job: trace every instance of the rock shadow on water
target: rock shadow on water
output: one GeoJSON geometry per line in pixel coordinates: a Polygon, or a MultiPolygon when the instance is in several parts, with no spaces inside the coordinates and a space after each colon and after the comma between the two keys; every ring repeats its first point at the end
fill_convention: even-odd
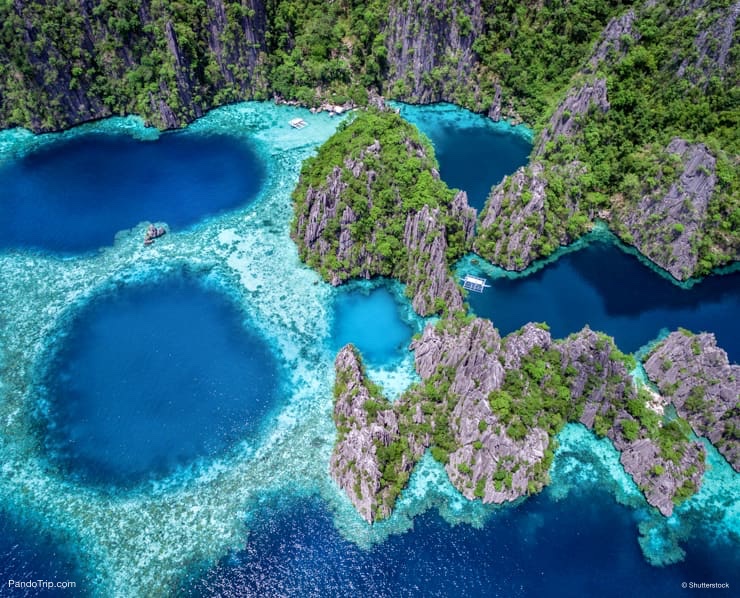
{"type": "Polygon", "coordinates": [[[172,230],[182,230],[206,217],[245,205],[257,197],[265,179],[265,169],[255,149],[244,139],[224,134],[197,134],[187,131],[162,134],[156,140],[140,140],[123,133],[82,132],[76,136],[60,135],[30,153],[0,164],[0,182],[3,188],[3,217],[0,221],[0,249],[35,249],[65,254],[87,252],[112,244],[116,233],[147,220],[166,222],[172,230]]]}
{"type": "Polygon", "coordinates": [[[39,402],[37,427],[50,460],[70,475],[86,483],[128,485],[164,475],[201,457],[209,457],[228,449],[242,439],[253,439],[261,432],[267,412],[275,408],[281,389],[279,364],[267,343],[257,332],[245,326],[246,315],[224,291],[210,288],[193,275],[178,273],[156,280],[101,293],[73,315],[69,327],[50,350],[39,402]]]}

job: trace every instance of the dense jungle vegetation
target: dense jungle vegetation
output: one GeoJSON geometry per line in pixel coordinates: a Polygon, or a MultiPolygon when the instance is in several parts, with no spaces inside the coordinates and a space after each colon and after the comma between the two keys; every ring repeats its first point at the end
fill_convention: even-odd
{"type": "MultiPolygon", "coordinates": [[[[705,144],[716,161],[716,182],[706,217],[691,241],[691,251],[699,257],[693,275],[702,275],[740,256],[740,94],[736,69],[740,59],[736,31],[729,27],[732,0],[666,0],[650,3],[627,0],[525,0],[366,0],[192,0],[102,0],[92,3],[69,0],[0,1],[0,127],[25,126],[37,131],[56,129],[108,115],[137,113],[158,127],[180,127],[215,106],[244,99],[266,99],[276,96],[314,106],[325,102],[365,104],[372,92],[411,102],[421,96],[447,100],[484,113],[497,104],[503,117],[522,119],[540,132],[569,91],[595,78],[605,78],[609,109],[573,116],[578,125],[572,134],[552,139],[538,157],[546,165],[547,200],[535,250],[542,257],[585,232],[597,214],[611,214],[610,227],[627,243],[634,242],[622,218],[644,197],[668,189],[681,173],[681,165],[664,149],[674,137],[705,144]],[[635,10],[634,24],[623,32],[606,58],[591,64],[589,58],[611,18],[635,10]]],[[[666,255],[672,236],[682,232],[674,223],[666,228],[656,221],[653,236],[660,255],[666,255]]]]}
{"type": "MultiPolygon", "coordinates": [[[[466,92],[472,83],[481,87],[483,97],[475,102],[478,107],[493,100],[494,84],[499,82],[519,113],[530,123],[540,122],[543,108],[577,68],[608,19],[630,2],[585,0],[556,0],[538,4],[484,0],[480,6],[482,29],[474,32],[470,14],[479,8],[450,0],[339,0],[332,2],[285,0],[197,0],[193,3],[168,0],[101,0],[92,7],[69,0],[36,1],[24,3],[1,0],[0,5],[0,89],[0,124],[49,129],[70,124],[67,94],[92,103],[95,110],[113,113],[137,113],[162,126],[160,101],[166,103],[182,125],[208,106],[249,98],[263,99],[275,94],[313,106],[323,101],[366,103],[368,89],[411,99],[416,91],[397,86],[393,90],[384,88],[389,72],[402,67],[388,63],[387,31],[397,24],[388,20],[392,9],[412,15],[428,7],[441,32],[433,39],[410,39],[417,54],[432,53],[445,43],[444,31],[454,24],[469,36],[480,65],[479,82],[465,82],[448,99],[468,106],[473,102],[466,92]]],[[[450,57],[441,52],[429,75],[428,85],[438,82],[450,57]]]]}

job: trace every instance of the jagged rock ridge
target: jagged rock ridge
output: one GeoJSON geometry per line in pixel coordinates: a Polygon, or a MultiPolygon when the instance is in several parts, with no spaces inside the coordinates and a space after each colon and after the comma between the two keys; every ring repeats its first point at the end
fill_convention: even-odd
{"type": "Polygon", "coordinates": [[[680,138],[674,138],[665,149],[669,156],[678,158],[680,175],[669,182],[667,188],[661,184],[653,191],[643,196],[636,207],[625,207],[614,210],[612,220],[625,226],[637,250],[680,280],[690,277],[696,269],[698,257],[694,247],[697,235],[707,220],[707,211],[716,183],[716,160],[704,144],[691,144],[680,138]]]}
{"type": "Polygon", "coordinates": [[[321,151],[315,163],[309,163],[302,174],[302,181],[294,194],[296,214],[291,235],[298,245],[301,257],[314,267],[332,284],[337,285],[351,278],[369,278],[377,276],[393,276],[408,284],[408,293],[417,312],[424,315],[447,309],[455,312],[464,305],[461,292],[449,269],[450,261],[471,246],[477,212],[468,206],[465,192],[451,192],[440,179],[430,148],[423,143],[414,129],[394,113],[386,112],[364,113],[344,131],[340,132],[333,143],[340,144],[344,153],[357,155],[345,157],[342,166],[327,164],[329,171],[322,180],[316,169],[324,168],[321,151]]]}
{"type": "Polygon", "coordinates": [[[705,333],[695,335],[686,330],[672,333],[655,348],[645,363],[645,370],[652,381],[656,383],[663,394],[670,397],[678,413],[689,421],[696,434],[708,438],[736,471],[740,472],[740,365],[730,365],[725,351],[716,346],[716,340],[713,334],[705,333]]]}
{"type": "MultiPolygon", "coordinates": [[[[595,45],[590,58],[551,115],[536,142],[531,165],[514,173],[493,189],[482,212],[475,249],[484,258],[508,269],[520,270],[591,229],[595,218],[603,219],[618,236],[680,281],[711,271],[712,267],[740,259],[740,238],[737,233],[737,186],[727,172],[737,168],[738,156],[725,154],[718,145],[687,141],[697,135],[686,122],[674,123],[674,130],[688,134],[634,148],[616,161],[620,149],[599,164],[590,160],[599,144],[607,143],[610,132],[593,125],[604,121],[620,128],[640,92],[617,85],[616,92],[607,88],[607,78],[613,86],[618,72],[640,72],[644,63],[648,80],[659,74],[665,86],[686,84],[706,91],[713,80],[716,87],[733,76],[735,67],[731,58],[736,42],[735,25],[740,9],[738,1],[725,8],[708,9],[705,2],[687,2],[669,7],[648,3],[611,20],[595,45]],[[654,21],[673,22],[682,18],[696,23],[695,52],[677,49],[673,58],[659,64],[646,48],[655,47],[654,21]],[[613,92],[621,115],[610,122],[613,92]],[[641,23],[650,34],[644,39],[641,23]]],[[[621,140],[611,141],[617,149],[625,145],[621,140]]],[[[716,114],[702,117],[701,127],[716,114]]],[[[656,127],[662,114],[655,113],[656,127]]],[[[644,118],[639,127],[648,128],[644,118]]]]}
{"type": "Polygon", "coordinates": [[[421,382],[392,404],[384,399],[367,399],[368,391],[356,389],[363,384],[357,353],[348,346],[337,356],[337,386],[335,390],[335,416],[340,434],[331,461],[331,474],[368,522],[387,516],[415,464],[427,447],[442,462],[452,483],[468,498],[500,503],[538,492],[548,482],[547,473],[553,457],[553,437],[566,421],[577,421],[612,440],[626,469],[645,493],[647,501],[669,516],[675,504],[698,489],[704,469],[703,446],[689,441],[678,423],[665,424],[650,410],[645,392],[637,392],[625,365],[625,356],[618,352],[610,339],[587,328],[563,341],[553,341],[545,327],[531,324],[501,340],[489,320],[458,317],[427,328],[412,345],[421,382]],[[373,496],[366,495],[371,488],[377,488],[373,496]]]}

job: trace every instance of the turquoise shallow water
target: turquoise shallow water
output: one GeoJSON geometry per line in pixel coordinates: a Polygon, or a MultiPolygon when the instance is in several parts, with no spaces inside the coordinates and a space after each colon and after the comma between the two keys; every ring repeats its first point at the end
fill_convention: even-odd
{"type": "Polygon", "coordinates": [[[368,285],[354,284],[340,291],[337,295],[334,310],[334,320],[331,349],[336,352],[348,343],[354,344],[360,351],[363,357],[369,364],[381,366],[400,360],[407,353],[413,330],[409,322],[404,321],[402,308],[390,290],[383,287],[368,288],[368,285]]]}
{"type": "MultiPolygon", "coordinates": [[[[648,507],[624,471],[612,446],[575,425],[561,432],[552,485],[543,497],[499,510],[466,500],[451,487],[442,468],[426,455],[416,470],[391,519],[371,527],[365,524],[326,475],[335,431],[331,417],[334,349],[340,342],[334,327],[349,320],[347,337],[365,341],[369,325],[361,316],[369,304],[378,310],[371,327],[379,357],[367,371],[393,397],[415,379],[410,355],[402,350],[405,338],[422,324],[410,315],[401,285],[385,284],[367,294],[329,287],[300,263],[289,237],[290,197],[302,163],[333,131],[340,121],[293,108],[251,103],[218,109],[188,128],[188,135],[226,135],[253,147],[265,169],[263,185],[252,201],[177,230],[147,249],[141,245],[143,226],[118,234],[115,243],[94,254],[63,257],[36,251],[13,250],[0,253],[0,303],[11,307],[0,312],[0,505],[12,523],[22,516],[24,526],[6,525],[9,542],[25,551],[14,563],[27,574],[79,576],[87,593],[108,596],[145,596],[186,593],[212,595],[249,590],[260,595],[339,595],[416,593],[470,595],[539,595],[623,591],[626,580],[657,595],[675,595],[680,580],[737,582],[738,552],[727,549],[740,538],[740,477],[713,451],[703,490],[667,520],[648,507]],[[282,391],[253,430],[215,452],[197,453],[169,474],[124,487],[72,479],[49,457],[29,415],[44,406],[38,401],[44,363],[60,332],[112,291],[124,299],[129,289],[170,279],[185,269],[235,302],[250,332],[266,342],[283,374],[282,391]],[[31,538],[40,529],[65,540],[84,570],[71,569],[31,538]],[[288,121],[298,115],[310,123],[300,132],[289,128],[288,121]]],[[[153,134],[136,119],[109,119],[65,134],[82,138],[91,132],[146,138],[153,134]]],[[[20,131],[0,132],[0,159],[11,160],[48,141],[20,131]]],[[[193,332],[204,323],[191,319],[193,332]]]]}

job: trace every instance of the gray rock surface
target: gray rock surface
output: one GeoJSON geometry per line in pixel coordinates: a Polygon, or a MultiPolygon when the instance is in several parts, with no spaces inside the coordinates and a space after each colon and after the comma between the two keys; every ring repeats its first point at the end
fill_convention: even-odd
{"type": "Polygon", "coordinates": [[[591,56],[588,61],[587,71],[594,73],[604,61],[614,63],[625,55],[629,47],[629,43],[624,40],[629,39],[635,41],[639,40],[641,36],[634,26],[636,14],[633,8],[623,14],[610,20],[596,43],[591,56]]]}
{"type": "MultiPolygon", "coordinates": [[[[374,417],[369,418],[365,406],[371,397],[363,383],[361,366],[353,351],[345,347],[337,358],[338,391],[334,411],[340,435],[331,461],[332,475],[368,522],[387,516],[401,487],[382,476],[391,464],[391,479],[406,481],[411,469],[426,448],[444,443],[445,470],[454,486],[469,499],[477,498],[487,503],[503,503],[540,490],[547,481],[547,471],[552,459],[552,442],[549,430],[530,424],[515,435],[493,409],[492,397],[502,388],[508,372],[520,371],[532,350],[550,360],[537,367],[558,367],[567,381],[572,403],[569,413],[560,413],[561,421],[577,421],[609,437],[621,455],[622,464],[642,490],[648,502],[665,515],[671,515],[675,501],[694,492],[700,486],[704,468],[704,449],[700,444],[679,439],[669,452],[663,450],[661,436],[653,437],[641,415],[633,415],[635,406],[645,409],[644,397],[639,397],[623,360],[610,338],[586,328],[562,341],[553,341],[544,326],[529,324],[502,340],[489,320],[452,318],[427,328],[411,346],[422,383],[404,394],[396,403],[376,406],[374,417]],[[392,462],[378,456],[379,448],[395,444],[404,449],[403,456],[392,462]]],[[[524,393],[536,391],[529,385],[541,383],[546,390],[550,376],[546,375],[541,382],[525,377],[524,393]]]]}
{"type": "Polygon", "coordinates": [[[703,333],[695,335],[681,331],[671,333],[651,354],[644,364],[648,376],[673,403],[678,413],[689,421],[696,434],[708,438],[736,471],[740,472],[740,365],[730,364],[726,352],[717,346],[714,334],[703,333]]]}
{"type": "MultiPolygon", "coordinates": [[[[547,197],[548,175],[543,162],[535,160],[527,167],[520,167],[514,174],[507,177],[492,190],[481,216],[473,246],[475,252],[495,264],[509,270],[522,271],[538,258],[548,255],[558,247],[572,241],[567,224],[568,220],[577,210],[579,198],[568,194],[562,197],[565,213],[555,212],[551,207],[547,197]]],[[[554,172],[568,182],[582,173],[583,165],[575,161],[565,167],[555,166],[554,172]]]]}
{"type": "Polygon", "coordinates": [[[731,63],[730,53],[735,40],[736,25],[740,10],[740,0],[724,8],[719,8],[704,16],[694,41],[695,55],[684,58],[676,72],[676,77],[688,77],[693,83],[701,85],[705,90],[709,84],[710,76],[717,75],[722,78],[727,77],[729,70],[737,67],[731,63]]]}
{"type": "Polygon", "coordinates": [[[544,166],[539,162],[533,162],[529,167],[521,167],[512,175],[504,179],[492,192],[482,213],[478,236],[474,244],[475,251],[504,268],[512,270],[522,270],[537,257],[533,244],[543,229],[545,218],[545,190],[548,182],[542,175],[544,166]],[[491,250],[484,249],[480,239],[493,238],[495,243],[491,250]],[[524,222],[532,223],[523,227],[524,222]]]}
{"type": "Polygon", "coordinates": [[[374,518],[387,517],[390,513],[384,502],[384,493],[388,490],[380,483],[383,475],[377,453],[378,443],[387,446],[399,437],[397,416],[390,405],[373,417],[368,416],[366,405],[372,398],[367,386],[362,366],[353,347],[349,345],[341,350],[334,361],[338,379],[342,380],[345,389],[337,395],[334,407],[334,418],[340,431],[331,460],[330,472],[333,479],[347,495],[361,516],[370,523],[374,518]]]}
{"type": "MultiPolygon", "coordinates": [[[[463,300],[460,288],[451,273],[447,264],[446,252],[448,247],[442,214],[439,208],[431,209],[425,205],[420,212],[407,214],[403,240],[409,255],[405,280],[411,284],[413,291],[412,304],[417,313],[427,315],[435,311],[435,301],[441,298],[452,312],[462,308],[463,300]]],[[[474,209],[468,207],[466,194],[460,191],[454,199],[451,212],[453,216],[459,219],[466,234],[466,244],[471,243],[476,214],[474,209]]]]}
{"type": "Polygon", "coordinates": [[[614,218],[625,226],[632,237],[638,250],[679,280],[690,278],[697,266],[697,253],[693,246],[694,239],[705,224],[707,217],[707,210],[716,182],[715,166],[717,161],[704,144],[691,144],[676,136],[666,148],[666,153],[676,158],[677,174],[671,180],[661,180],[656,188],[641,199],[638,206],[615,210],[614,218]]]}
{"type": "Polygon", "coordinates": [[[649,504],[654,505],[664,516],[671,516],[674,506],[674,498],[681,487],[687,483],[698,489],[701,484],[704,468],[705,451],[702,446],[695,442],[688,443],[677,464],[664,456],[653,438],[647,437],[639,419],[629,413],[628,401],[637,399],[637,394],[630,376],[623,362],[612,357],[614,346],[612,340],[585,327],[579,334],[572,335],[558,346],[563,355],[563,367],[572,367],[575,371],[571,385],[571,394],[574,399],[581,397],[586,398],[580,422],[590,429],[594,429],[596,416],[607,417],[612,422],[606,434],[620,453],[620,462],[643,492],[649,504]],[[640,429],[638,438],[630,439],[624,434],[624,425],[627,421],[636,423],[640,429]]]}
{"type": "Polygon", "coordinates": [[[580,130],[583,117],[591,110],[596,110],[606,113],[609,108],[606,80],[602,78],[597,78],[576,88],[571,89],[564,100],[559,104],[548,123],[539,136],[534,152],[534,156],[542,156],[545,152],[546,144],[551,140],[556,139],[560,136],[571,137],[580,130]]]}

